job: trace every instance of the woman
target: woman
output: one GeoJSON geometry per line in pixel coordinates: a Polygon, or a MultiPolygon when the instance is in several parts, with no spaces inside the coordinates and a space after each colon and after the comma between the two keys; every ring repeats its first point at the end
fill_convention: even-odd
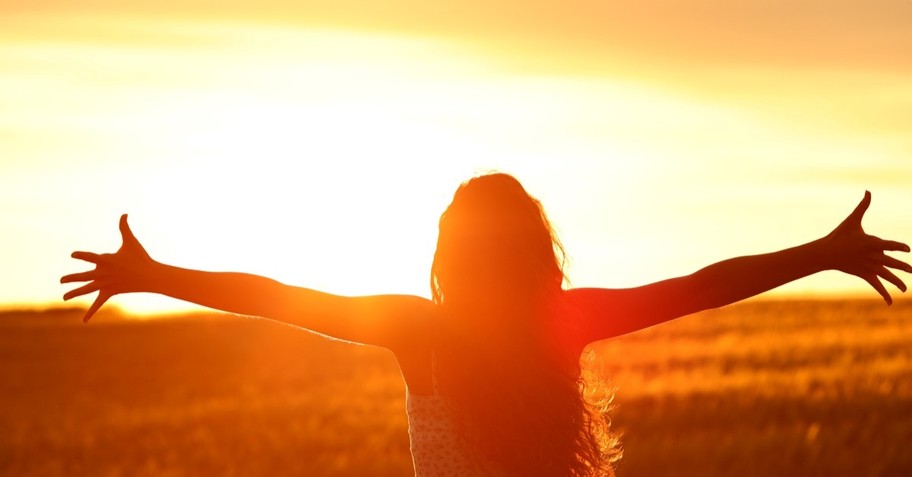
{"type": "Polygon", "coordinates": [[[73,253],[72,257],[95,264],[94,270],[63,276],[61,283],[89,282],[63,295],[65,300],[98,291],[98,296],[84,316],[86,322],[112,295],[134,292],[154,292],[224,311],[279,320],[338,339],[384,347],[394,352],[406,384],[412,455],[417,477],[492,475],[591,476],[612,474],[612,464],[619,456],[617,442],[608,429],[603,403],[589,398],[581,376],[579,361],[583,347],[592,342],[621,335],[699,311],[727,305],[823,270],[837,270],[863,278],[890,304],[891,298],[881,278],[905,292],[906,286],[890,269],[912,272],[911,266],[884,253],[888,251],[909,251],[908,245],[867,235],[860,224],[870,201],[870,192],[837,228],[821,239],[775,253],[727,259],[689,275],[630,289],[563,289],[563,250],[540,205],[513,177],[501,173],[478,176],[462,184],[440,219],[438,241],[431,272],[432,300],[404,295],[345,297],[287,285],[249,274],[196,271],[155,262],[131,232],[125,214],[119,223],[124,245],[114,254],[73,253]]]}

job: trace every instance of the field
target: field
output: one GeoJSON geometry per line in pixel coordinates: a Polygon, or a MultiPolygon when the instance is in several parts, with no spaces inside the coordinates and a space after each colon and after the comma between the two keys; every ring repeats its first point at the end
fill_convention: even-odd
{"type": "MultiPolygon", "coordinates": [[[[392,356],[383,350],[334,342],[272,322],[219,315],[194,315],[141,321],[101,315],[83,327],[77,310],[5,313],[0,321],[0,475],[11,476],[411,476],[403,387],[392,356]]],[[[613,423],[623,434],[625,456],[618,468],[618,476],[912,476],[912,301],[903,300],[890,307],[867,301],[757,301],[697,315],[594,346],[590,365],[606,373],[618,388],[613,423]]]]}

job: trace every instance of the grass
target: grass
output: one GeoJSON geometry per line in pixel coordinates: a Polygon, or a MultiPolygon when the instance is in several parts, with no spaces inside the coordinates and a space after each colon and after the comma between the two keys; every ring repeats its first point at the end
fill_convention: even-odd
{"type": "MultiPolygon", "coordinates": [[[[0,317],[0,476],[182,476],[341,475],[411,476],[403,386],[391,354],[382,350],[334,342],[275,323],[215,315],[194,315],[142,322],[101,316],[88,326],[81,325],[78,309],[42,313],[14,312],[0,317]]],[[[757,302],[707,312],[593,346],[591,366],[606,373],[619,388],[613,422],[623,434],[625,456],[618,468],[618,476],[696,475],[705,476],[817,475],[882,476],[912,475],[912,301],[899,301],[892,307],[861,301],[757,302]]]]}

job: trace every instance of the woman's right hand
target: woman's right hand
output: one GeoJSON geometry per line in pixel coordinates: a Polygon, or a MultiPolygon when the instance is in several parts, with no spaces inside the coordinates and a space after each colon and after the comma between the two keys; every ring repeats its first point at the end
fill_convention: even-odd
{"type": "Polygon", "coordinates": [[[155,263],[132,233],[127,222],[127,215],[123,214],[120,219],[119,226],[122,237],[122,244],[117,252],[100,254],[81,251],[73,252],[72,257],[96,265],[93,270],[66,275],[61,278],[60,283],[89,282],[66,293],[62,299],[67,300],[98,291],[98,295],[84,316],[83,321],[87,322],[110,298],[117,294],[133,292],[149,291],[149,282],[155,263]]]}
{"type": "Polygon", "coordinates": [[[909,245],[896,241],[882,239],[866,233],[862,226],[862,219],[871,202],[871,194],[867,190],[862,200],[850,215],[835,229],[821,240],[827,267],[856,276],[864,280],[879,293],[887,304],[892,304],[893,300],[881,280],[890,282],[903,292],[907,289],[905,284],[891,269],[912,273],[912,265],[890,256],[885,252],[910,252],[909,245]]]}

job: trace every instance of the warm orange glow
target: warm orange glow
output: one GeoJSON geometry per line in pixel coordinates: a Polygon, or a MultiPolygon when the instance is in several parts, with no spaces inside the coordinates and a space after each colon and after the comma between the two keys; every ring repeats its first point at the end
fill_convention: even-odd
{"type": "MultiPolygon", "coordinates": [[[[901,54],[910,34],[887,12],[866,12],[864,23],[851,11],[830,11],[826,23],[802,10],[792,12],[796,26],[782,30],[779,21],[743,10],[721,18],[699,17],[696,6],[673,7],[663,21],[637,6],[541,5],[466,2],[438,8],[406,0],[349,6],[267,2],[254,12],[242,4],[158,3],[140,12],[97,0],[75,11],[62,3],[38,12],[14,5],[0,23],[0,208],[4,217],[0,262],[16,272],[0,277],[0,303],[55,302],[62,292],[53,279],[72,269],[67,257],[72,248],[100,249],[117,246],[116,217],[129,211],[134,228],[155,258],[192,267],[243,270],[340,293],[400,292],[427,295],[427,273],[436,234],[436,219],[457,184],[477,170],[499,169],[515,174],[544,202],[569,251],[574,285],[628,286],[683,273],[728,256],[772,250],[815,238],[832,228],[870,188],[875,200],[865,224],[875,233],[909,241],[912,231],[904,206],[912,202],[912,140],[905,108],[912,99],[909,63],[901,54]]],[[[783,289],[791,293],[859,291],[864,284],[828,273],[783,289]]],[[[127,308],[148,310],[179,305],[141,297],[118,298],[127,308]]]]}
{"type": "Polygon", "coordinates": [[[663,475],[900,475],[912,468],[912,379],[912,293],[897,292],[912,276],[880,251],[905,248],[866,234],[912,243],[912,3],[814,0],[563,1],[477,0],[78,0],[5,0],[0,10],[0,432],[0,475],[408,475],[437,454],[461,455],[481,470],[519,475],[563,473],[573,463],[594,468],[600,417],[609,417],[626,453],[616,472],[623,477],[663,475]],[[436,304],[407,295],[428,295],[439,218],[462,180],[492,169],[510,173],[545,207],[550,224],[510,177],[491,175],[467,185],[449,210],[434,271],[436,304]],[[562,276],[550,251],[553,225],[568,255],[567,278],[574,289],[555,297],[562,276]],[[854,275],[820,272],[739,304],[735,302],[821,267],[822,258],[854,275]],[[862,278],[884,277],[895,301],[889,308],[862,278]],[[257,274],[324,292],[281,286],[257,274]],[[830,239],[799,247],[829,232],[845,219],[830,239]],[[225,312],[197,314],[196,302],[225,312]]]}

